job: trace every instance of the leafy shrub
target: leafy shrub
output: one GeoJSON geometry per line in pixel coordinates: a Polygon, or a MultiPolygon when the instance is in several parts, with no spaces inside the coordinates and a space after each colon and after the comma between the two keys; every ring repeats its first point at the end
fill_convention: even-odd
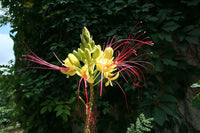
{"type": "MultiPolygon", "coordinates": [[[[191,125],[181,121],[182,117],[178,115],[177,102],[185,97],[185,88],[189,86],[191,81],[191,76],[198,74],[199,68],[192,66],[185,61],[184,54],[187,50],[193,52],[190,47],[199,47],[199,42],[198,38],[200,33],[198,20],[200,17],[198,11],[200,2],[195,0],[190,1],[182,0],[176,0],[162,1],[156,0],[152,1],[146,0],[115,0],[99,1],[95,0],[91,1],[85,0],[58,0],[60,1],[48,0],[39,1],[33,0],[29,2],[22,0],[18,1],[10,0],[12,1],[1,0],[3,7],[9,8],[7,14],[10,16],[0,16],[3,23],[10,22],[13,28],[11,33],[17,32],[13,36],[16,61],[15,62],[15,69],[16,83],[7,81],[13,90],[16,90],[14,94],[15,98],[17,115],[16,120],[20,122],[26,132],[75,132],[73,126],[82,124],[81,118],[76,118],[76,114],[72,114],[77,108],[77,102],[72,103],[67,105],[71,113],[67,117],[67,122],[59,115],[55,116],[57,112],[55,108],[58,104],[53,104],[51,109],[44,111],[45,103],[49,100],[49,96],[53,98],[52,103],[57,100],[62,103],[73,97],[77,100],[76,94],[77,92],[77,78],[72,78],[68,79],[64,78],[62,74],[56,72],[41,70],[29,70],[23,71],[19,74],[18,72],[21,68],[35,65],[28,62],[22,62],[19,60],[22,54],[27,52],[22,42],[24,41],[41,57],[50,62],[56,61],[55,57],[51,54],[54,50],[59,58],[65,59],[69,51],[78,47],[79,43],[79,34],[83,26],[87,26],[90,31],[94,36],[97,44],[103,44],[111,36],[117,34],[120,39],[127,34],[138,21],[142,20],[143,24],[136,27],[135,33],[140,29],[146,29],[148,35],[153,39],[155,46],[151,48],[145,48],[142,50],[155,53],[151,55],[150,59],[154,66],[153,70],[149,70],[149,74],[145,74],[146,78],[146,85],[142,88],[137,88],[133,87],[129,84],[123,83],[123,87],[126,91],[128,104],[131,110],[130,117],[134,119],[142,112],[148,117],[154,117],[154,128],[152,132],[156,132],[173,131],[176,125],[182,133],[187,132],[191,125]]],[[[124,107],[124,98],[120,89],[110,87],[105,89],[103,97],[97,99],[97,105],[98,110],[103,110],[98,112],[98,122],[97,126],[98,132],[102,132],[106,133],[110,130],[117,133],[125,132],[128,124],[128,119],[126,107],[124,107]],[[119,115],[116,116],[113,112],[119,115]]]]}
{"type": "Polygon", "coordinates": [[[9,109],[4,106],[2,107],[0,107],[0,127],[1,129],[9,125],[9,123],[10,125],[12,121],[11,121],[10,117],[12,110],[13,109],[9,109]]]}
{"type": "MultiPolygon", "coordinates": [[[[195,108],[200,109],[200,92],[197,94],[196,95],[193,99],[191,103],[191,106],[195,108]]],[[[198,82],[191,85],[192,88],[195,88],[200,87],[200,81],[198,81],[198,82]]]]}
{"type": "Polygon", "coordinates": [[[12,116],[14,113],[14,101],[13,94],[15,90],[13,89],[15,84],[14,71],[13,66],[14,68],[12,60],[11,62],[10,60],[10,65],[0,65],[0,128],[2,129],[7,126],[13,124],[14,122],[12,118],[12,116]],[[12,84],[9,84],[10,83],[12,84]]]}
{"type": "Polygon", "coordinates": [[[133,122],[129,128],[128,127],[126,133],[141,133],[150,132],[152,127],[153,127],[152,124],[153,118],[150,118],[146,119],[143,113],[142,114],[141,113],[137,119],[135,125],[133,122]]]}

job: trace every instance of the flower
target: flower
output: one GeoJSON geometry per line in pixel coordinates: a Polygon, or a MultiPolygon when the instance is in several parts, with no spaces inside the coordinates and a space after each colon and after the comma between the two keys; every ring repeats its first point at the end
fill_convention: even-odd
{"type": "Polygon", "coordinates": [[[125,97],[126,104],[128,110],[128,107],[126,99],[126,95],[123,89],[117,81],[120,74],[126,82],[128,82],[127,77],[130,78],[134,86],[142,86],[145,82],[145,78],[143,73],[142,68],[147,69],[143,64],[152,64],[146,61],[135,60],[138,58],[145,55],[150,54],[150,53],[137,54],[139,48],[145,45],[153,45],[153,43],[147,40],[149,37],[142,38],[145,33],[138,32],[133,35],[133,31],[140,22],[134,26],[134,27],[127,39],[121,39],[116,41],[114,36],[111,41],[107,43],[106,47],[102,50],[100,45],[96,45],[86,27],[84,27],[82,31],[81,38],[80,48],[68,54],[67,58],[61,62],[58,58],[54,53],[55,56],[62,65],[62,67],[51,64],[38,57],[35,53],[30,50],[26,44],[25,45],[32,55],[23,55],[23,60],[31,61],[46,66],[44,67],[26,67],[21,70],[29,68],[48,69],[58,70],[62,73],[67,75],[67,79],[68,77],[76,75],[80,76],[80,79],[78,87],[78,102],[79,98],[85,106],[86,118],[85,122],[86,126],[85,132],[90,132],[95,126],[94,122],[96,120],[92,111],[93,110],[94,94],[94,86],[100,83],[100,96],[102,96],[103,80],[106,79],[105,87],[110,85],[113,86],[113,81],[119,86],[123,93],[125,97]],[[81,85],[83,86],[85,97],[84,101],[79,94],[81,85]],[[88,83],[90,88],[88,91],[88,83]],[[90,94],[90,97],[87,95],[90,94]],[[90,93],[87,92],[90,91],[90,93]]]}

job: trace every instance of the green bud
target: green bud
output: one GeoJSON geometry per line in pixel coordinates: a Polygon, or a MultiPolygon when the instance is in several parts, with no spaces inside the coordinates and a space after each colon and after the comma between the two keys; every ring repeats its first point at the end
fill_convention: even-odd
{"type": "Polygon", "coordinates": [[[80,48],[78,48],[78,52],[82,59],[81,62],[82,60],[85,64],[85,60],[84,57],[85,59],[85,54],[83,50],[80,48]]]}
{"type": "Polygon", "coordinates": [[[90,35],[90,34],[87,28],[85,26],[82,31],[82,35],[86,42],[89,43],[91,38],[90,35]]]}
{"type": "Polygon", "coordinates": [[[107,47],[104,51],[104,58],[106,58],[111,59],[113,55],[113,49],[111,47],[107,47]]]}
{"type": "Polygon", "coordinates": [[[95,42],[93,40],[90,42],[90,46],[93,48],[95,46],[95,42]]]}
{"type": "Polygon", "coordinates": [[[87,46],[87,47],[91,52],[92,49],[91,44],[90,46],[90,42],[87,46]]]}
{"type": "Polygon", "coordinates": [[[85,56],[88,61],[91,61],[91,54],[89,49],[87,47],[85,50],[85,56]]]}
{"type": "Polygon", "coordinates": [[[85,47],[81,42],[80,44],[80,48],[84,51],[85,47]]]}
{"type": "Polygon", "coordinates": [[[73,55],[75,55],[76,56],[78,60],[82,60],[82,58],[80,54],[75,50],[73,50],[73,55]]]}
{"type": "Polygon", "coordinates": [[[84,37],[83,35],[79,36],[81,37],[81,41],[84,46],[85,44],[86,46],[87,42],[84,37]]]}
{"type": "Polygon", "coordinates": [[[68,56],[68,58],[72,65],[74,65],[78,67],[79,65],[80,67],[80,62],[79,61],[76,57],[76,56],[71,53],[69,53],[68,56]]]}
{"type": "Polygon", "coordinates": [[[101,46],[99,45],[95,45],[94,49],[93,56],[95,59],[100,55],[101,51],[101,46]]]}

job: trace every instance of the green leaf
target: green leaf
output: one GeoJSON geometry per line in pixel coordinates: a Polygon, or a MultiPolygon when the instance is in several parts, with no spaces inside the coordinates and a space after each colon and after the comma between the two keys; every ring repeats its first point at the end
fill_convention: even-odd
{"type": "Polygon", "coordinates": [[[52,106],[46,106],[48,107],[48,111],[51,112],[52,110],[52,106]]]}
{"type": "Polygon", "coordinates": [[[124,0],[117,0],[114,2],[119,3],[124,3],[124,0]]]}
{"type": "Polygon", "coordinates": [[[178,63],[170,59],[163,59],[163,63],[166,65],[176,66],[178,63]]]}
{"type": "Polygon", "coordinates": [[[200,109],[200,93],[198,93],[193,99],[191,103],[191,106],[197,109],[200,109]]]}
{"type": "Polygon", "coordinates": [[[171,34],[169,34],[165,32],[162,32],[158,34],[158,36],[161,40],[165,40],[169,42],[172,42],[173,41],[172,38],[171,34]]]}
{"type": "Polygon", "coordinates": [[[154,110],[154,115],[153,116],[155,117],[153,117],[156,123],[160,125],[161,127],[163,125],[167,117],[166,113],[161,109],[159,107],[155,107],[154,110]]]}
{"type": "Polygon", "coordinates": [[[186,52],[186,51],[188,47],[188,43],[185,41],[179,44],[178,45],[181,50],[185,52],[186,52]]]}
{"type": "Polygon", "coordinates": [[[65,110],[64,112],[66,115],[70,115],[71,114],[69,110],[65,110]]]}
{"type": "Polygon", "coordinates": [[[186,34],[193,36],[199,36],[200,34],[200,29],[195,29],[193,30],[186,34]]]}
{"type": "Polygon", "coordinates": [[[58,111],[63,109],[63,105],[60,105],[56,106],[57,107],[53,110],[58,111]]]}
{"type": "Polygon", "coordinates": [[[171,107],[167,105],[169,104],[163,104],[161,103],[159,107],[163,110],[169,115],[174,116],[176,116],[176,113],[174,112],[174,108],[169,108],[171,107]]]}
{"type": "Polygon", "coordinates": [[[187,25],[189,26],[184,26],[186,27],[182,30],[187,33],[192,30],[194,29],[194,25],[187,25]]]}
{"type": "Polygon", "coordinates": [[[200,2],[200,1],[196,0],[189,0],[191,1],[186,0],[182,0],[181,2],[186,4],[188,6],[195,6],[199,4],[200,2]]]}
{"type": "Polygon", "coordinates": [[[181,26],[176,23],[172,21],[165,23],[162,28],[164,30],[168,32],[176,30],[179,26],[180,27],[181,26]]]}
{"type": "Polygon", "coordinates": [[[167,41],[169,42],[173,42],[171,34],[163,34],[163,38],[167,41]]]}
{"type": "Polygon", "coordinates": [[[148,118],[147,120],[142,112],[139,116],[140,117],[137,117],[135,125],[133,122],[129,128],[128,126],[126,133],[143,133],[150,132],[151,130],[152,127],[153,129],[152,122],[154,119],[152,118],[148,118]]]}
{"type": "Polygon", "coordinates": [[[154,16],[148,15],[144,18],[147,20],[152,21],[154,22],[158,20],[158,18],[154,16]]]}
{"type": "Polygon", "coordinates": [[[200,81],[197,83],[195,83],[190,86],[193,88],[195,88],[200,87],[200,81]]]}
{"type": "Polygon", "coordinates": [[[116,28],[114,29],[109,31],[106,35],[106,36],[110,36],[109,37],[114,35],[114,33],[115,35],[118,29],[116,28]]]}
{"type": "Polygon", "coordinates": [[[164,9],[160,9],[159,14],[158,12],[157,16],[159,19],[158,20],[160,23],[164,21],[165,20],[168,13],[168,10],[164,9]]]}
{"type": "Polygon", "coordinates": [[[65,110],[71,110],[70,106],[66,105],[64,107],[65,110]]]}
{"type": "Polygon", "coordinates": [[[43,114],[47,111],[48,107],[49,106],[47,106],[43,107],[40,111],[40,114],[43,114]]]}
{"type": "Polygon", "coordinates": [[[63,112],[63,110],[58,110],[56,114],[56,117],[60,116],[63,112]]]}
{"type": "Polygon", "coordinates": [[[147,4],[149,3],[142,5],[141,11],[144,12],[148,12],[150,8],[154,7],[156,5],[152,4],[147,4]]]}
{"type": "Polygon", "coordinates": [[[158,60],[155,64],[155,71],[160,72],[162,72],[164,70],[164,66],[162,62],[158,60]]]}
{"type": "Polygon", "coordinates": [[[64,114],[65,115],[62,115],[63,120],[66,122],[68,121],[68,116],[64,114]]]}
{"type": "Polygon", "coordinates": [[[186,39],[189,43],[193,44],[200,45],[198,36],[187,36],[186,39]]]}
{"type": "Polygon", "coordinates": [[[161,96],[160,99],[162,101],[166,102],[170,102],[177,103],[178,102],[176,98],[174,96],[166,94],[165,94],[161,96]]]}
{"type": "Polygon", "coordinates": [[[75,97],[71,97],[73,98],[69,98],[71,99],[66,102],[69,104],[73,103],[76,99],[75,97]]]}

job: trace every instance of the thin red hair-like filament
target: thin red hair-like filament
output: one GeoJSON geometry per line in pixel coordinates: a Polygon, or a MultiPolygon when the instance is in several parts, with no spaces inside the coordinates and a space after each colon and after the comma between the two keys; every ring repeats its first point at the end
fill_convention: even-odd
{"type": "MultiPolygon", "coordinates": [[[[28,46],[25,42],[24,43],[26,47],[31,53],[33,55],[22,55],[23,59],[22,57],[21,60],[25,60],[37,63],[38,64],[40,64],[45,66],[47,67],[26,67],[21,69],[20,72],[23,70],[31,68],[36,69],[48,69],[57,70],[61,71],[61,70],[65,71],[69,71],[70,68],[57,66],[47,62],[36,55],[28,46]]],[[[54,52],[55,57],[57,58],[60,63],[62,63],[55,54],[54,52]]]]}

